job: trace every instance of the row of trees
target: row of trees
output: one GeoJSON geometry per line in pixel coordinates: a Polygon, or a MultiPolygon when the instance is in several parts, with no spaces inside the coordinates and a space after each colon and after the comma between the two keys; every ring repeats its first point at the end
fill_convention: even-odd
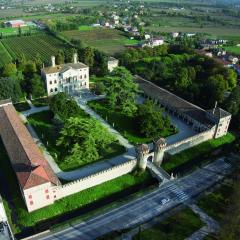
{"type": "Polygon", "coordinates": [[[197,54],[188,48],[175,46],[168,47],[164,46],[154,49],[149,49],[149,48],[137,50],[138,49],[131,49],[124,52],[120,57],[122,63],[135,74],[138,74],[154,82],[158,85],[166,88],[174,92],[190,101],[206,108],[212,108],[216,100],[217,101],[223,104],[224,98],[224,94],[226,91],[230,91],[236,87],[237,81],[237,76],[234,70],[230,69],[224,67],[213,59],[197,54]]]}
{"type": "Polygon", "coordinates": [[[21,97],[28,96],[39,97],[45,95],[45,91],[44,84],[41,78],[37,69],[36,63],[33,61],[22,61],[17,64],[11,63],[5,65],[2,69],[2,73],[0,79],[0,98],[3,99],[7,98],[11,98],[13,102],[19,101],[21,97]]]}

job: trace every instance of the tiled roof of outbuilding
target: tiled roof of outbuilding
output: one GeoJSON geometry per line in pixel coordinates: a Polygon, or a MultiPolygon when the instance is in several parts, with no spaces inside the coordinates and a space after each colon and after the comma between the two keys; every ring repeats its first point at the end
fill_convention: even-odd
{"type": "Polygon", "coordinates": [[[136,81],[139,85],[141,90],[145,92],[148,95],[158,100],[162,103],[163,103],[176,110],[177,112],[182,113],[190,117],[200,123],[210,128],[212,127],[216,124],[208,118],[205,110],[187,101],[168,91],[144,79],[138,76],[136,76],[136,81]]]}
{"type": "Polygon", "coordinates": [[[38,147],[33,140],[30,134],[20,119],[15,109],[12,104],[0,107],[0,131],[2,139],[8,153],[12,166],[15,171],[20,185],[22,189],[26,189],[34,187],[40,185],[44,183],[50,182],[55,185],[60,184],[59,180],[51,168],[49,164],[38,147]]]}

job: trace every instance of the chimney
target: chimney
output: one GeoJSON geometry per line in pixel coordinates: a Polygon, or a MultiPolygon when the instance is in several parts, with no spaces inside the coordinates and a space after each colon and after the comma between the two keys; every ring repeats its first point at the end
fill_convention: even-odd
{"type": "Polygon", "coordinates": [[[73,56],[73,60],[74,64],[77,64],[78,62],[78,57],[77,53],[74,53],[73,56]]]}
{"type": "Polygon", "coordinates": [[[215,105],[215,106],[213,110],[213,115],[215,113],[218,103],[216,100],[215,105]]]}
{"type": "Polygon", "coordinates": [[[52,63],[52,67],[55,67],[56,66],[55,61],[55,56],[52,56],[51,59],[52,63]]]}

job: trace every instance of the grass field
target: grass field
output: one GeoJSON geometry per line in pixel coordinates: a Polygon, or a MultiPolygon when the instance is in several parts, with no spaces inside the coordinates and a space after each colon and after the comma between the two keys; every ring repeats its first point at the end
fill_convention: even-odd
{"type": "Polygon", "coordinates": [[[170,173],[176,171],[176,172],[187,169],[186,170],[190,168],[195,166],[195,167],[202,163],[205,159],[211,160],[211,158],[214,158],[214,151],[221,148],[221,147],[225,145],[230,144],[235,140],[235,136],[233,134],[229,133],[228,134],[222,137],[217,139],[213,139],[202,143],[198,145],[186,150],[174,155],[170,156],[170,158],[169,159],[165,159],[162,166],[164,169],[170,173]]]}
{"type": "Polygon", "coordinates": [[[3,66],[3,65],[8,63],[12,61],[12,57],[11,56],[1,42],[0,43],[0,67],[3,66]]]}
{"type": "Polygon", "coordinates": [[[6,50],[13,59],[20,57],[24,54],[26,58],[30,59],[34,59],[38,54],[42,60],[42,61],[49,62],[52,55],[56,55],[59,50],[64,48],[67,47],[67,46],[57,39],[52,36],[45,34],[37,34],[30,36],[14,37],[3,39],[0,42],[5,48],[6,50]]]}
{"type": "Polygon", "coordinates": [[[117,52],[123,51],[125,49],[124,45],[133,45],[139,42],[135,40],[130,40],[129,38],[124,35],[124,33],[118,30],[113,29],[99,28],[95,28],[83,26],[79,30],[65,31],[61,33],[68,39],[80,40],[85,43],[85,44],[103,51],[109,54],[113,54],[117,52]]]}
{"type": "Polygon", "coordinates": [[[227,39],[227,40],[231,38],[232,37],[239,37],[240,33],[240,28],[236,28],[218,27],[202,27],[204,28],[197,27],[179,26],[180,27],[164,26],[154,26],[146,28],[151,31],[166,32],[175,32],[200,33],[204,33],[215,36],[216,37],[221,37],[227,39]]]}
{"type": "Polygon", "coordinates": [[[198,202],[198,206],[202,209],[210,216],[216,220],[220,222],[224,220],[226,210],[229,204],[230,198],[233,191],[233,187],[230,185],[226,183],[224,183],[220,188],[213,192],[201,198],[198,202]]]}
{"type": "Polygon", "coordinates": [[[142,231],[135,236],[134,236],[133,240],[140,240],[138,239],[145,240],[181,240],[185,239],[191,235],[193,233],[198,230],[204,225],[200,219],[191,209],[187,208],[177,213],[172,216],[148,229],[142,231]]]}
{"type": "MultiPolygon", "coordinates": [[[[59,167],[64,171],[68,171],[73,170],[88,164],[92,163],[94,162],[87,162],[83,160],[85,159],[78,159],[78,161],[68,162],[67,163],[61,160],[64,158],[62,157],[61,150],[59,146],[56,146],[56,142],[59,136],[58,132],[55,128],[52,121],[53,119],[53,113],[50,111],[44,111],[42,112],[30,115],[28,118],[29,123],[33,126],[39,136],[49,152],[55,159],[59,167]]],[[[100,161],[102,160],[111,158],[124,153],[126,149],[117,142],[114,142],[105,148],[103,151],[99,152],[100,156],[100,158],[96,161],[100,161]]]]}
{"type": "Polygon", "coordinates": [[[236,46],[227,46],[223,48],[228,52],[232,53],[233,54],[240,55],[240,47],[236,46]]]}
{"type": "MultiPolygon", "coordinates": [[[[0,28],[0,33],[3,37],[8,36],[15,36],[19,34],[19,30],[18,28],[14,28],[8,27],[10,28],[0,28]]],[[[26,27],[21,27],[21,32],[22,34],[29,33],[27,32],[35,33],[39,31],[38,28],[37,28],[33,26],[24,26],[26,27]]]]}
{"type": "MultiPolygon", "coordinates": [[[[103,118],[107,120],[110,125],[114,124],[114,128],[117,130],[126,138],[132,143],[137,144],[144,143],[148,143],[152,142],[152,140],[154,139],[145,137],[141,134],[139,129],[136,123],[136,118],[134,117],[129,117],[125,115],[120,112],[112,110],[108,107],[106,102],[101,100],[99,101],[92,101],[88,103],[91,108],[103,118]]],[[[159,133],[162,137],[166,137],[175,133],[173,129],[165,129],[165,130],[160,133],[159,133]]]]}
{"type": "Polygon", "coordinates": [[[50,218],[56,216],[81,208],[100,199],[107,197],[124,189],[126,189],[137,184],[143,183],[151,178],[150,174],[147,172],[139,175],[127,174],[115,179],[72,195],[65,198],[57,201],[52,205],[36,211],[29,213],[27,211],[21,195],[15,174],[12,169],[10,162],[2,142],[0,138],[0,170],[1,184],[0,186],[1,194],[3,198],[4,204],[12,229],[15,233],[19,232],[26,227],[33,226],[39,222],[50,218]]]}

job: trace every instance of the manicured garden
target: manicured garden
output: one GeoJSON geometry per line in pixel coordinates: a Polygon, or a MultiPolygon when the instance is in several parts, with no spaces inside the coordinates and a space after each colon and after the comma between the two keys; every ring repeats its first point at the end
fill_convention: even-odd
{"type": "Polygon", "coordinates": [[[19,112],[26,111],[30,109],[30,107],[28,103],[26,102],[22,102],[14,104],[15,109],[19,112]]]}
{"type": "Polygon", "coordinates": [[[49,98],[47,97],[43,98],[39,98],[32,100],[32,104],[36,107],[40,107],[47,106],[49,103],[49,98]]]}
{"type": "MultiPolygon", "coordinates": [[[[137,124],[137,121],[135,116],[128,116],[119,111],[111,109],[108,105],[106,101],[102,100],[98,100],[100,101],[92,101],[88,103],[89,107],[90,107],[117,130],[126,138],[132,143],[137,144],[144,143],[148,143],[152,142],[153,138],[146,137],[142,134],[141,133],[137,124]]],[[[173,128],[168,128],[170,129],[165,129],[160,133],[161,137],[166,137],[171,135],[175,133],[176,130],[173,128]]]]}
{"type": "Polygon", "coordinates": [[[202,143],[189,149],[183,151],[177,154],[173,155],[168,158],[165,159],[162,166],[164,169],[170,173],[173,172],[178,173],[182,171],[189,170],[202,164],[215,158],[221,151],[235,140],[235,136],[233,134],[229,133],[228,134],[220,138],[216,139],[212,139],[208,141],[202,143]]]}
{"type": "MultiPolygon", "coordinates": [[[[30,115],[28,119],[29,123],[33,126],[42,142],[43,142],[50,154],[52,155],[59,166],[63,171],[70,171],[83,166],[90,163],[93,163],[94,161],[90,162],[80,161],[75,161],[67,162],[63,161],[61,154],[61,146],[57,146],[56,143],[59,136],[59,129],[53,123],[54,116],[53,112],[49,110],[50,111],[45,111],[38,113],[30,115]]],[[[126,149],[117,142],[113,142],[112,144],[108,145],[105,149],[100,152],[100,156],[98,161],[114,157],[124,153],[126,149]]],[[[84,112],[80,113],[88,117],[84,112]]]]}
{"type": "Polygon", "coordinates": [[[204,225],[200,219],[191,209],[187,208],[178,213],[155,225],[149,229],[148,229],[141,231],[136,235],[135,235],[133,239],[136,240],[140,239],[143,240],[158,240],[162,239],[167,240],[181,240],[185,239],[198,230],[204,225]]]}
{"type": "Polygon", "coordinates": [[[97,186],[80,192],[70,196],[57,201],[52,205],[36,211],[29,213],[27,211],[24,202],[23,202],[15,174],[12,170],[10,162],[2,142],[0,139],[0,170],[1,176],[5,176],[5,185],[1,184],[0,188],[7,214],[11,225],[14,232],[16,233],[20,232],[22,228],[33,226],[40,222],[65,213],[78,209],[82,208],[86,206],[91,203],[95,202],[106,197],[109,197],[113,194],[138,184],[142,184],[151,178],[150,174],[147,172],[140,174],[127,174],[120,177],[97,186]],[[3,186],[4,186],[12,191],[7,194],[3,186]]]}

